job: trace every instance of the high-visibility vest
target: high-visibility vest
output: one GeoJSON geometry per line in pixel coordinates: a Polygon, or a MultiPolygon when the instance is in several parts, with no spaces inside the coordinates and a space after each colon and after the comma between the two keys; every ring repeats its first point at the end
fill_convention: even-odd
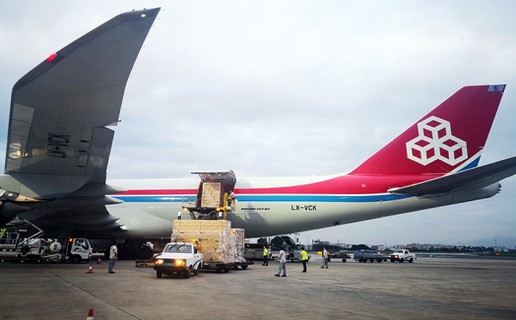
{"type": "Polygon", "coordinates": [[[308,260],[308,255],[306,251],[304,250],[302,250],[300,254],[300,260],[303,261],[308,260]]]}
{"type": "Polygon", "coordinates": [[[264,258],[266,256],[268,256],[268,249],[266,248],[264,248],[263,253],[264,258]]]}

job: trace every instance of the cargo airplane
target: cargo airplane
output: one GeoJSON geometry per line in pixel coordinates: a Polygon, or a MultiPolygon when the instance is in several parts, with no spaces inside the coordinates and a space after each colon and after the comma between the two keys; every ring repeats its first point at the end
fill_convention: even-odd
{"type": "Polygon", "coordinates": [[[516,156],[480,167],[480,158],[506,85],[483,85],[463,87],[350,172],[333,176],[288,178],[238,178],[232,170],[195,172],[193,179],[107,180],[107,167],[114,131],[108,127],[117,124],[127,80],[140,49],[158,13],[157,8],[125,13],[110,20],[53,54],[20,79],[13,87],[8,133],[5,172],[0,178],[0,217],[3,225],[15,217],[24,218],[44,229],[47,237],[74,234],[95,238],[119,238],[135,244],[136,240],[165,239],[171,235],[171,221],[181,214],[181,219],[216,219],[221,216],[231,221],[233,227],[244,228],[248,238],[305,231],[492,197],[500,191],[500,181],[516,173],[516,156]]]}

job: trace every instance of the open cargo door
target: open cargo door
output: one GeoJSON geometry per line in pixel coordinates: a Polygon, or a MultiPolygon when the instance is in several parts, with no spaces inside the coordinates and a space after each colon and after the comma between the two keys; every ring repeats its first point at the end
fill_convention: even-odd
{"type": "Polygon", "coordinates": [[[191,212],[197,212],[202,215],[209,216],[208,219],[215,219],[220,218],[220,214],[223,214],[225,220],[227,211],[234,211],[234,189],[236,182],[236,176],[232,170],[227,171],[195,171],[190,173],[194,174],[198,174],[201,180],[197,194],[195,205],[195,207],[186,207],[191,212]]]}

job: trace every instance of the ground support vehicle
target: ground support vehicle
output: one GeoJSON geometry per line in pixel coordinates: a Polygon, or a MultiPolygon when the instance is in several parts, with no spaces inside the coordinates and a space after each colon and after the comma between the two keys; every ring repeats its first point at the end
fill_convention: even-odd
{"type": "Polygon", "coordinates": [[[201,270],[208,270],[229,272],[232,269],[247,269],[249,265],[255,264],[251,261],[246,261],[243,255],[244,249],[244,229],[231,228],[231,222],[226,220],[173,220],[173,226],[172,241],[177,242],[193,243],[203,255],[203,262],[201,270]]]}
{"type": "Polygon", "coordinates": [[[407,249],[397,249],[389,256],[389,260],[393,263],[397,261],[401,263],[407,261],[410,263],[417,259],[416,255],[412,253],[407,249]]]}
{"type": "MultiPolygon", "coordinates": [[[[263,261],[264,259],[263,252],[263,248],[266,244],[256,243],[245,243],[243,257],[248,261],[258,260],[263,261]]],[[[272,250],[268,250],[268,258],[270,262],[272,259],[272,250]]],[[[269,248],[270,248],[268,244],[267,246],[269,248]]]]}
{"type": "Polygon", "coordinates": [[[82,238],[68,238],[62,258],[66,262],[79,263],[83,261],[90,261],[92,254],[92,247],[88,239],[82,238]]]}
{"type": "Polygon", "coordinates": [[[182,275],[186,278],[188,278],[190,274],[197,275],[203,264],[203,254],[198,252],[198,248],[194,245],[190,243],[178,242],[173,242],[166,245],[161,254],[155,258],[154,266],[157,278],[161,278],[163,274],[172,275],[182,275]]]}
{"type": "Polygon", "coordinates": [[[343,263],[347,261],[347,259],[351,259],[351,256],[345,252],[341,251],[339,251],[332,253],[328,254],[328,262],[330,262],[332,258],[333,259],[341,259],[343,263]]]}
{"type": "Polygon", "coordinates": [[[368,261],[381,263],[382,262],[387,261],[387,258],[385,257],[379,252],[375,250],[367,250],[363,249],[361,250],[356,250],[353,255],[354,260],[358,262],[365,263],[368,261]]]}
{"type": "Polygon", "coordinates": [[[87,239],[81,238],[69,238],[63,246],[57,239],[51,239],[43,238],[43,231],[38,227],[26,219],[14,218],[0,231],[0,259],[21,262],[25,261],[44,262],[62,262],[69,261],[77,263],[85,260],[89,262],[92,251],[92,247],[87,239]]]}
{"type": "Polygon", "coordinates": [[[287,260],[300,262],[300,258],[301,250],[302,245],[298,244],[289,236],[275,236],[271,241],[271,250],[278,251],[282,249],[286,252],[287,256],[287,260]]]}

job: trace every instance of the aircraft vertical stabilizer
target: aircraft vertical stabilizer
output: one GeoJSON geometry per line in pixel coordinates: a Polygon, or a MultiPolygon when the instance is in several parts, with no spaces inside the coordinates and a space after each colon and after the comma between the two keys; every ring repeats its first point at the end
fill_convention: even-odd
{"type": "Polygon", "coordinates": [[[470,168],[477,166],[506,85],[465,86],[453,95],[364,162],[349,174],[354,175],[407,175],[434,174],[438,175],[470,168]]]}

